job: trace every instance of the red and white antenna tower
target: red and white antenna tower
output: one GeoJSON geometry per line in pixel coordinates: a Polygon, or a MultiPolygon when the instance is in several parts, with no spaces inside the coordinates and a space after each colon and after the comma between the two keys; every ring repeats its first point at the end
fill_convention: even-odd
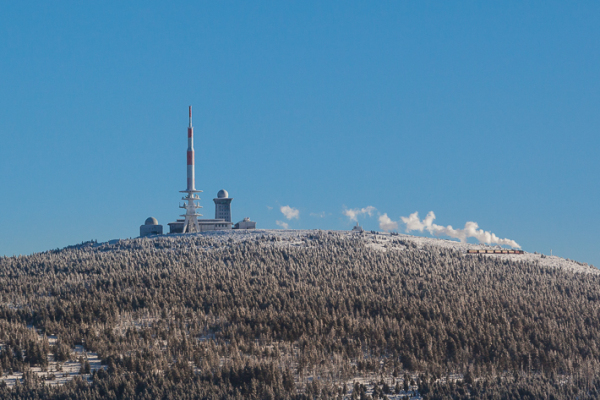
{"type": "Polygon", "coordinates": [[[181,199],[185,201],[185,205],[180,205],[180,208],[186,209],[186,213],[180,216],[185,217],[183,233],[200,232],[200,229],[198,219],[202,214],[197,213],[197,209],[203,208],[195,202],[201,200],[197,194],[203,191],[199,190],[195,190],[195,164],[193,142],[192,109],[191,105],[189,107],[188,147],[187,150],[187,189],[179,192],[188,194],[181,199]]]}

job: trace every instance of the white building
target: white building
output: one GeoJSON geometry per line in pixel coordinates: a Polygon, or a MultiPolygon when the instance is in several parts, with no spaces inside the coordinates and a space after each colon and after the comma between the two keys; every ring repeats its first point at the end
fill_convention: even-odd
{"type": "MultiPolygon", "coordinates": [[[[198,219],[199,232],[213,231],[224,230],[232,230],[232,223],[221,219],[198,219]]],[[[184,223],[185,225],[185,219],[179,219],[174,222],[168,223],[170,230],[170,234],[177,233],[183,233],[184,223]]]]}
{"type": "Polygon", "coordinates": [[[150,217],[146,219],[145,224],[140,226],[140,237],[141,237],[152,235],[162,235],[163,233],[163,226],[158,224],[158,222],[155,217],[150,217]]]}
{"type": "Polygon", "coordinates": [[[232,229],[241,229],[239,230],[248,229],[256,229],[256,222],[252,221],[247,217],[241,221],[235,224],[234,228],[232,229]]]}

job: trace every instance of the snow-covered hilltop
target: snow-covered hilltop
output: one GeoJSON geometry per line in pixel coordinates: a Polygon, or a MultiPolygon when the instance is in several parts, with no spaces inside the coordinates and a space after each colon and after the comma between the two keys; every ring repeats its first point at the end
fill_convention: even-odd
{"type": "Polygon", "coordinates": [[[0,304],[0,381],[0,398],[9,398],[23,387],[36,389],[38,396],[62,398],[96,394],[98,400],[108,393],[146,393],[139,397],[156,398],[167,392],[190,393],[199,398],[317,398],[389,398],[440,398],[451,391],[466,399],[516,389],[559,394],[554,398],[566,400],[581,387],[599,383],[578,381],[590,371],[600,370],[598,303],[600,296],[600,276],[595,268],[568,260],[536,254],[470,254],[467,250],[497,248],[440,239],[372,232],[304,230],[249,230],[155,236],[102,243],[90,242],[26,256],[0,258],[0,282],[3,288],[0,304]]]}
{"type": "MultiPolygon", "coordinates": [[[[280,247],[290,246],[299,247],[305,247],[314,246],[314,237],[316,233],[321,233],[351,240],[362,240],[367,246],[379,251],[403,251],[410,247],[425,250],[434,247],[439,247],[456,250],[466,254],[467,250],[474,249],[500,249],[500,246],[493,246],[460,242],[459,241],[399,234],[393,234],[381,232],[370,232],[366,231],[359,233],[347,231],[307,230],[258,230],[234,230],[207,232],[195,234],[183,234],[155,236],[123,240],[115,240],[105,243],[99,243],[95,245],[107,249],[116,245],[139,241],[167,241],[184,245],[192,237],[199,234],[219,245],[223,245],[267,237],[273,240],[265,242],[270,245],[280,247]]],[[[491,257],[503,259],[519,260],[527,262],[538,263],[542,266],[565,269],[581,273],[599,274],[600,270],[594,266],[568,259],[536,253],[526,252],[522,255],[500,254],[481,254],[467,255],[471,257],[491,257]]]]}

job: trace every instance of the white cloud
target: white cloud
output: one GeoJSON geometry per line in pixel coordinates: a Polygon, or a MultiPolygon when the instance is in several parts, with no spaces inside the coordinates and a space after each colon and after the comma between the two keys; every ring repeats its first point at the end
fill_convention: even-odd
{"type": "Polygon", "coordinates": [[[266,206],[268,210],[273,210],[273,207],[269,206],[266,206]]]}
{"type": "Polygon", "coordinates": [[[289,229],[289,224],[285,222],[277,220],[276,223],[276,224],[284,229],[289,229]]]}
{"type": "Polygon", "coordinates": [[[341,212],[346,216],[352,221],[358,222],[358,217],[365,214],[371,217],[376,210],[376,208],[372,206],[367,206],[367,207],[360,209],[345,209],[341,212]]]}
{"type": "Polygon", "coordinates": [[[387,213],[383,213],[385,214],[379,216],[378,221],[379,219],[379,226],[381,230],[389,232],[390,231],[399,229],[398,228],[398,222],[393,221],[388,217],[387,213]]]}
{"type": "Polygon", "coordinates": [[[320,218],[325,218],[326,216],[326,212],[322,211],[324,212],[318,213],[310,213],[310,216],[320,218]]]}
{"type": "Polygon", "coordinates": [[[299,219],[299,210],[290,206],[286,205],[281,207],[280,210],[283,214],[288,220],[295,219],[299,219]]]}
{"type": "Polygon", "coordinates": [[[507,245],[514,248],[520,248],[521,246],[513,240],[499,238],[493,233],[479,229],[478,223],[470,221],[466,223],[464,229],[455,229],[449,225],[445,227],[433,223],[436,217],[432,210],[427,215],[425,219],[421,221],[418,216],[418,212],[409,215],[409,217],[401,217],[401,219],[406,226],[406,232],[417,231],[422,232],[426,229],[430,234],[438,236],[443,235],[458,239],[463,243],[470,237],[477,239],[481,243],[507,245]]]}

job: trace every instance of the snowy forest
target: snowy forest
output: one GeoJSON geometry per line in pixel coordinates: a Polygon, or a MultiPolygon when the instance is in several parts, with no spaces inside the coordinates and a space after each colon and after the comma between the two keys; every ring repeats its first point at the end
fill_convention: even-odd
{"type": "Polygon", "coordinates": [[[386,237],[394,249],[369,245],[379,240],[376,232],[357,235],[319,231],[282,235],[270,230],[245,234],[191,235],[126,240],[100,244],[93,242],[26,256],[0,257],[0,397],[5,399],[68,398],[89,399],[408,399],[588,399],[600,397],[600,276],[590,266],[588,273],[548,266],[517,256],[471,255],[455,248],[423,244],[404,235],[386,237]],[[78,368],[69,378],[59,382],[69,364],[78,368]],[[92,354],[99,361],[90,363],[92,354]]]}

